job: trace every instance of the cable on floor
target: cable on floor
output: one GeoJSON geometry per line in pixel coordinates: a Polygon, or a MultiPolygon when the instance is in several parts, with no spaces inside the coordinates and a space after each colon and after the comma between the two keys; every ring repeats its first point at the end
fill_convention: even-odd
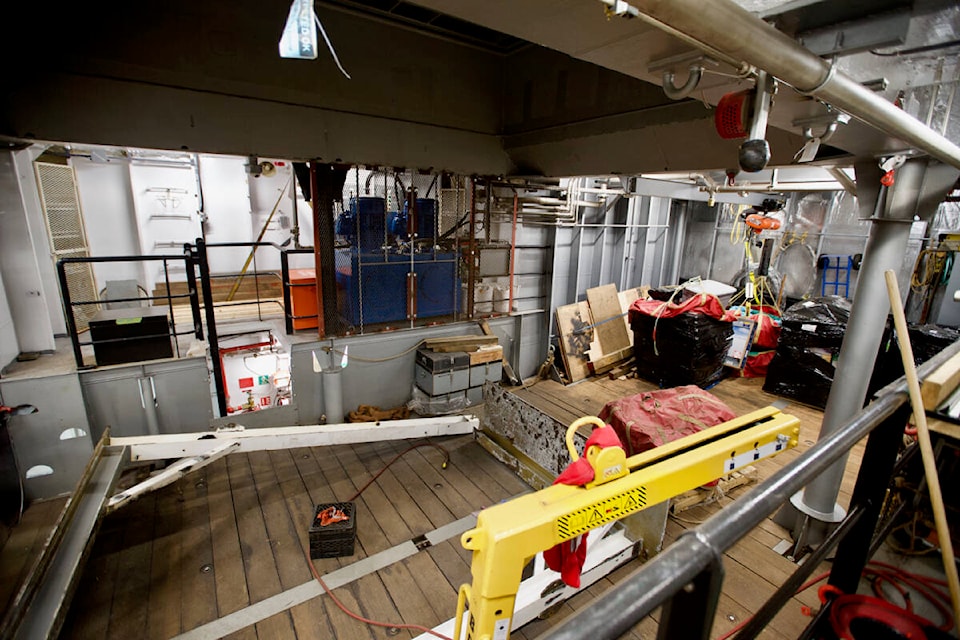
{"type": "MultiPolygon", "coordinates": [[[[913,604],[906,586],[913,588],[929,602],[936,609],[943,619],[938,628],[945,631],[952,629],[954,623],[949,596],[940,586],[946,586],[946,581],[909,572],[886,563],[871,560],[863,572],[863,577],[869,580],[876,596],[894,605],[913,613],[913,604]],[[891,601],[883,591],[882,586],[885,582],[889,584],[900,594],[904,601],[903,605],[891,601]]],[[[818,583],[828,578],[830,574],[828,572],[812,578],[798,588],[794,595],[798,595],[818,583]]],[[[747,618],[716,640],[728,640],[734,636],[752,620],[752,616],[747,618]]]]}
{"type": "Polygon", "coordinates": [[[333,592],[323,580],[314,565],[307,550],[306,555],[309,566],[314,577],[319,583],[325,592],[331,599],[338,608],[351,618],[363,623],[373,626],[388,628],[407,629],[427,633],[443,640],[452,640],[452,639],[431,629],[420,625],[401,623],[392,623],[374,620],[364,617],[353,612],[340,602],[333,592]]]}
{"type": "Polygon", "coordinates": [[[354,501],[372,484],[399,459],[407,453],[416,449],[424,447],[433,447],[440,451],[444,454],[444,460],[441,465],[441,469],[445,470],[448,466],[450,461],[450,455],[447,449],[440,445],[430,442],[423,442],[412,445],[395,456],[351,497],[346,502],[354,501]]]}
{"type": "MultiPolygon", "coordinates": [[[[452,640],[451,638],[420,625],[401,623],[394,623],[379,621],[367,618],[353,612],[343,605],[324,581],[317,570],[310,555],[308,547],[305,553],[308,565],[312,574],[337,607],[351,618],[365,624],[391,629],[406,629],[427,633],[443,640],[452,640]]],[[[404,455],[416,449],[424,447],[432,447],[443,453],[444,457],[441,468],[446,470],[450,461],[449,451],[441,445],[430,442],[422,442],[410,446],[396,455],[353,495],[346,502],[353,502],[387,470],[404,455]]]]}

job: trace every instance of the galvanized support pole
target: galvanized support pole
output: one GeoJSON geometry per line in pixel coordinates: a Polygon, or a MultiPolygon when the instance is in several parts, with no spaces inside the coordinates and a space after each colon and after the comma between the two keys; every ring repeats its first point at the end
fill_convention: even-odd
{"type": "MultiPolygon", "coordinates": [[[[955,180],[957,172],[942,164],[929,169],[926,158],[908,162],[897,171],[895,186],[879,188],[880,169],[873,163],[857,164],[857,174],[861,211],[873,211],[872,223],[857,286],[819,436],[825,438],[851,419],[863,406],[889,312],[889,304],[883,274],[886,269],[900,270],[915,215],[931,216],[955,180]]],[[[847,458],[845,456],[790,499],[790,503],[776,517],[776,522],[793,530],[796,552],[806,545],[819,543],[830,529],[843,518],[844,511],[836,502],[847,458]]]]}

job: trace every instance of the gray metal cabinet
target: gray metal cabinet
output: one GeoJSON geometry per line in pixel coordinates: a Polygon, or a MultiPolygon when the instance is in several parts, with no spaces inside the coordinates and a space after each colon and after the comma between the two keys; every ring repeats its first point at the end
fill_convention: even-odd
{"type": "Polygon", "coordinates": [[[62,375],[0,381],[0,396],[7,405],[31,404],[38,408],[37,413],[10,417],[8,424],[10,438],[26,500],[49,498],[73,491],[91,456],[93,449],[77,373],[62,375]]]}
{"type": "Polygon", "coordinates": [[[158,421],[161,433],[178,433],[208,430],[210,421],[213,417],[213,400],[211,394],[209,373],[205,358],[192,358],[144,365],[144,374],[151,382],[151,392],[155,392],[158,421]]]}
{"type": "Polygon", "coordinates": [[[110,368],[80,373],[93,438],[97,439],[109,425],[112,436],[136,436],[154,433],[174,433],[206,430],[213,415],[209,375],[205,358],[189,358],[172,361],[110,368]]]}

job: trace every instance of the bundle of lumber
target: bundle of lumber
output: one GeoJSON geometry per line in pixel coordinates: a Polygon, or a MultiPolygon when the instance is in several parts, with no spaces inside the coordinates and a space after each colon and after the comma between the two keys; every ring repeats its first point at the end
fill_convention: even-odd
{"type": "Polygon", "coordinates": [[[632,302],[646,294],[645,287],[632,288],[619,293],[615,285],[610,284],[586,290],[587,300],[557,308],[556,317],[561,351],[569,382],[575,382],[595,374],[602,374],[621,366],[632,357],[632,343],[627,313],[632,302]]]}

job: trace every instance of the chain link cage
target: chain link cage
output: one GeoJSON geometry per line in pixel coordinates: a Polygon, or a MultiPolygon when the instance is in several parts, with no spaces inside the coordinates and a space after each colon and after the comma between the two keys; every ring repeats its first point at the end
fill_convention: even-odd
{"type": "Polygon", "coordinates": [[[462,248],[469,218],[468,178],[450,174],[379,167],[353,167],[347,173],[341,200],[334,207],[335,299],[323,299],[324,306],[331,305],[338,310],[338,327],[328,327],[328,333],[357,334],[390,329],[409,328],[463,319],[467,307],[464,300],[467,267],[462,258],[462,248]]]}

